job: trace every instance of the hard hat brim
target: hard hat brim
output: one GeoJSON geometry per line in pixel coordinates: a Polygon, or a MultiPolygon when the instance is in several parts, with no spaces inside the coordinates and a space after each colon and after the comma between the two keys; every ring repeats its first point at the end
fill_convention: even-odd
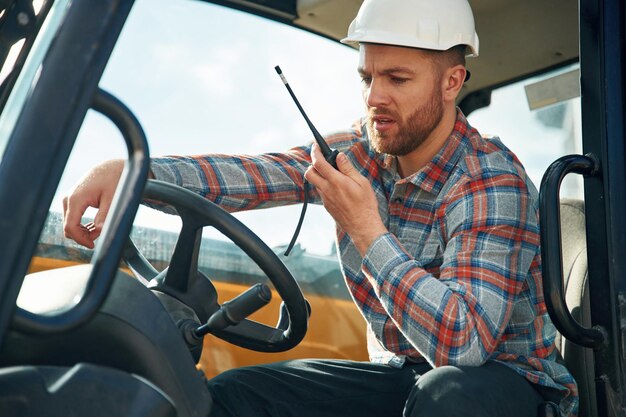
{"type": "Polygon", "coordinates": [[[346,37],[340,40],[340,43],[356,47],[362,43],[368,43],[395,46],[399,46],[439,51],[444,51],[458,45],[465,45],[469,53],[465,56],[471,58],[478,57],[479,55],[477,46],[478,40],[475,40],[476,46],[468,42],[466,43],[463,42],[440,45],[431,44],[424,42],[418,42],[413,38],[394,35],[391,35],[387,33],[382,36],[375,33],[369,33],[366,35],[361,35],[355,32],[352,36],[346,37]],[[385,39],[385,41],[381,43],[380,39],[385,39]]]}

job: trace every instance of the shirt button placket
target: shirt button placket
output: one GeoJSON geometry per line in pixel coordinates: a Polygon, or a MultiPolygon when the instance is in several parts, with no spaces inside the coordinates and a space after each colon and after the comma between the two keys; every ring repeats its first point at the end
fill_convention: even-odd
{"type": "Polygon", "coordinates": [[[389,206],[389,217],[390,215],[389,228],[390,232],[397,235],[399,230],[399,222],[403,207],[404,199],[405,186],[401,184],[396,184],[390,197],[389,206]]]}

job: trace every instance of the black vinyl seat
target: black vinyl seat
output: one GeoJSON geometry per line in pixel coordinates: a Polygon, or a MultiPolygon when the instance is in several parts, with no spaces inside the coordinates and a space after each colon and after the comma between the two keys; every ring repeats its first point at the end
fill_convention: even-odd
{"type": "MultiPolygon", "coordinates": [[[[566,303],[574,319],[584,327],[591,327],[587,256],[584,202],[580,200],[568,199],[562,199],[560,205],[563,275],[566,303]]],[[[595,394],[593,353],[591,349],[579,346],[557,333],[556,344],[567,367],[573,375],[578,385],[580,400],[578,417],[597,417],[595,394]]],[[[539,410],[539,417],[558,417],[558,412],[552,403],[546,403],[543,408],[539,410]]]]}
{"type": "MultiPolygon", "coordinates": [[[[580,200],[562,199],[560,204],[561,216],[561,230],[563,253],[563,274],[566,293],[566,302],[573,317],[584,327],[591,327],[587,253],[584,202],[580,200]]],[[[597,417],[595,395],[593,350],[579,346],[559,335],[557,335],[557,345],[565,361],[567,367],[573,375],[578,384],[580,398],[579,417],[597,417]]]]}

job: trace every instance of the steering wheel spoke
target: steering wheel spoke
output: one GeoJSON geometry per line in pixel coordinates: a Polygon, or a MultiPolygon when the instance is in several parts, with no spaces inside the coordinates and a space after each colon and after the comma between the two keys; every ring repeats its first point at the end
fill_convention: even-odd
{"type": "Polygon", "coordinates": [[[193,287],[194,281],[199,278],[198,273],[198,260],[202,235],[202,228],[192,224],[183,217],[183,225],[177,242],[166,274],[162,281],[163,285],[180,292],[187,292],[189,287],[193,287]]]}
{"type": "Polygon", "coordinates": [[[132,240],[129,238],[125,245],[123,253],[123,258],[129,268],[136,277],[146,285],[160,273],[149,263],[149,262],[137,248],[132,240]]]}

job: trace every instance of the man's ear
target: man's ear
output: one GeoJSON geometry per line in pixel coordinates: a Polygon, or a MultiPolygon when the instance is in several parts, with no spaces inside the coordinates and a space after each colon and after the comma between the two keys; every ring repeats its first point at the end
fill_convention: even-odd
{"type": "Polygon", "coordinates": [[[464,66],[459,64],[451,67],[444,71],[444,75],[442,79],[442,90],[444,101],[449,101],[454,102],[462,88],[466,78],[467,71],[464,66]]]}

